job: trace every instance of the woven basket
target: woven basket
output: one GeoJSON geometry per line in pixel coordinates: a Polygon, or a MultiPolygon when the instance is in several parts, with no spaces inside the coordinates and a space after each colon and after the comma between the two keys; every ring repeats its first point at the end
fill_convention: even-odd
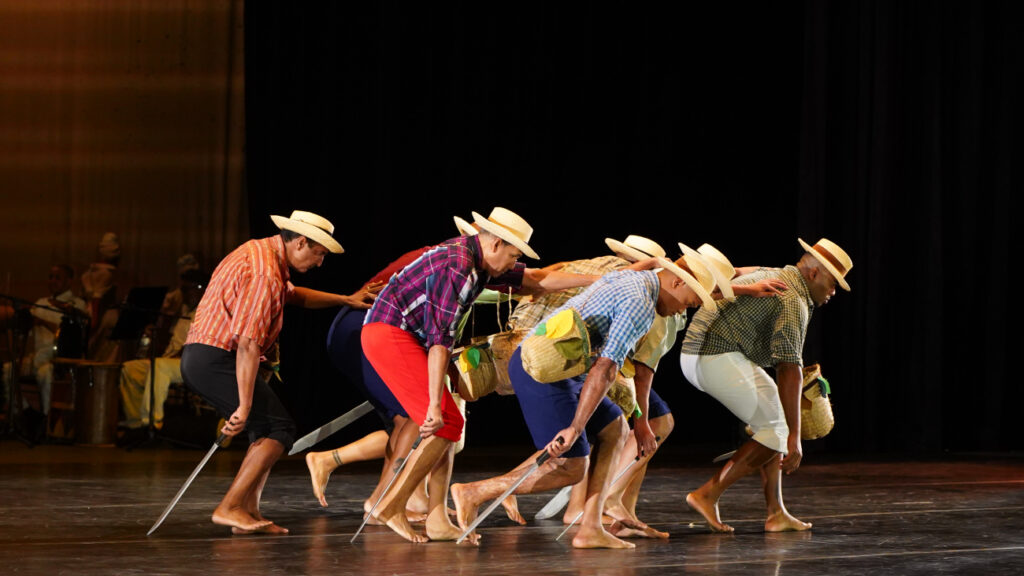
{"type": "Polygon", "coordinates": [[[635,383],[633,378],[628,378],[620,372],[616,374],[616,378],[607,393],[608,398],[612,400],[616,405],[620,407],[624,414],[627,418],[639,410],[636,397],[635,383]]]}
{"type": "Polygon", "coordinates": [[[568,308],[550,317],[543,322],[523,341],[521,357],[524,370],[535,380],[542,383],[551,383],[578,376],[590,368],[590,342],[585,323],[575,309],[568,308]]]}
{"type": "Polygon", "coordinates": [[[831,431],[834,425],[834,416],[829,398],[830,390],[828,382],[821,375],[820,365],[814,364],[803,369],[804,379],[801,401],[801,438],[806,441],[824,437],[831,431]]]}
{"type": "Polygon", "coordinates": [[[526,331],[506,331],[488,337],[496,374],[496,384],[495,391],[500,395],[514,395],[508,373],[508,364],[511,357],[526,335],[526,331]]]}
{"type": "Polygon", "coordinates": [[[464,401],[475,401],[481,397],[490,393],[496,389],[498,378],[492,352],[485,337],[474,339],[454,360],[459,372],[459,379],[456,385],[458,393],[464,401]]]}

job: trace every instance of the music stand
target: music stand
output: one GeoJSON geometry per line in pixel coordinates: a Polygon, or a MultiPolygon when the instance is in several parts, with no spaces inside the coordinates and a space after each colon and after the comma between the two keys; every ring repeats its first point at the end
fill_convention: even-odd
{"type": "MultiPolygon", "coordinates": [[[[138,287],[131,289],[119,312],[118,320],[110,336],[110,340],[129,341],[138,341],[144,333],[146,327],[157,322],[168,288],[160,286],[158,287],[138,287]]],[[[151,338],[147,353],[149,361],[149,376],[147,385],[149,392],[149,419],[146,436],[125,447],[129,450],[156,439],[155,416],[155,381],[156,337],[155,333],[151,338]]]]}

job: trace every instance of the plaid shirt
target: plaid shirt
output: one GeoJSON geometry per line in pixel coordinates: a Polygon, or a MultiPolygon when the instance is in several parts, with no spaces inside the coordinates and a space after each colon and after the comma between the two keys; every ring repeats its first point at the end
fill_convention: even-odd
{"type": "Polygon", "coordinates": [[[256,342],[262,353],[266,353],[276,341],[283,323],[283,307],[287,296],[294,291],[286,258],[283,239],[279,236],[247,241],[225,257],[217,267],[198,307],[185,344],[200,343],[231,351],[237,349],[238,337],[243,334],[256,342]]]}
{"type": "MultiPolygon", "coordinates": [[[[656,371],[660,360],[675,344],[678,332],[685,327],[687,316],[685,311],[670,317],[655,315],[651,328],[638,345],[632,359],[645,365],[656,371]]],[[[531,301],[521,302],[516,308],[510,319],[514,330],[531,330],[543,319],[562,306],[571,298],[583,292],[585,288],[581,287],[546,294],[531,301]]],[[[629,262],[617,256],[609,255],[592,259],[572,261],[566,264],[560,271],[578,274],[601,275],[629,266],[629,262]]]]}
{"type": "Polygon", "coordinates": [[[764,279],[778,278],[790,288],[778,296],[762,298],[739,296],[734,302],[718,301],[715,308],[703,308],[696,313],[683,342],[682,353],[693,355],[712,355],[739,351],[758,366],[767,367],[785,362],[802,365],[802,351],[807,329],[814,307],[808,287],[796,266],[788,266],[783,269],[763,268],[736,280],[734,284],[751,284],[764,279]]]}
{"type": "Polygon", "coordinates": [[[517,263],[511,270],[496,278],[489,277],[483,270],[479,239],[474,236],[462,236],[449,240],[426,252],[391,278],[388,284],[379,294],[373,306],[367,314],[364,323],[383,322],[414,334],[426,349],[438,344],[451,348],[454,343],[459,321],[485,287],[499,289],[509,287],[516,291],[521,287],[526,264],[517,263]]]}
{"type": "Polygon", "coordinates": [[[660,281],[655,271],[641,271],[623,270],[606,274],[580,294],[572,298],[551,315],[567,308],[573,308],[577,310],[587,325],[594,348],[591,354],[612,360],[621,368],[623,362],[633,351],[636,344],[650,329],[656,316],[656,304],[660,290],[660,281]]]}

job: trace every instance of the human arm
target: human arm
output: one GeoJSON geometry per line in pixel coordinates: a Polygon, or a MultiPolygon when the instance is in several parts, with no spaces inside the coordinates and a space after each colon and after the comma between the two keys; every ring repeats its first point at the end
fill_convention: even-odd
{"type": "Polygon", "coordinates": [[[799,364],[788,362],[781,362],[775,366],[777,383],[780,398],[789,431],[788,444],[788,453],[782,461],[782,470],[787,474],[794,472],[800,465],[802,458],[802,446],[800,432],[801,423],[800,406],[800,399],[802,391],[802,372],[799,364]]]}
{"type": "Polygon", "coordinates": [[[351,295],[344,295],[320,291],[296,286],[286,297],[286,303],[306,308],[315,309],[339,306],[349,306],[356,309],[366,309],[371,306],[376,297],[379,287],[374,291],[370,284],[351,295]]]}
{"type": "Polygon", "coordinates": [[[236,353],[236,364],[235,369],[239,400],[239,406],[225,423],[221,431],[225,436],[233,437],[244,430],[252,405],[254,385],[260,362],[260,349],[258,344],[247,336],[239,335],[236,353]]]}
{"type": "Polygon", "coordinates": [[[444,425],[443,415],[441,405],[443,398],[445,379],[450,361],[451,351],[445,345],[434,345],[429,348],[427,361],[429,401],[424,422],[420,427],[420,433],[423,438],[429,438],[444,425]]]}
{"type": "Polygon", "coordinates": [[[571,425],[556,434],[555,438],[544,448],[552,457],[558,457],[572,446],[580,435],[602,399],[607,393],[614,380],[618,366],[613,360],[603,357],[599,357],[588,373],[581,392],[575,414],[571,425]]]}
{"type": "Polygon", "coordinates": [[[777,295],[784,291],[788,290],[788,285],[780,279],[769,278],[750,284],[732,284],[733,292],[737,295],[745,295],[755,297],[769,297],[777,295]]]}
{"type": "Polygon", "coordinates": [[[649,423],[648,413],[649,409],[649,399],[654,373],[651,368],[643,364],[634,362],[635,372],[634,380],[637,402],[641,412],[640,416],[634,419],[634,434],[637,442],[638,452],[641,456],[654,452],[657,448],[657,441],[649,423]]]}
{"type": "Polygon", "coordinates": [[[524,271],[522,283],[519,293],[526,295],[541,295],[555,291],[588,286],[598,279],[599,275],[573,274],[545,268],[540,269],[528,268],[524,271]]]}

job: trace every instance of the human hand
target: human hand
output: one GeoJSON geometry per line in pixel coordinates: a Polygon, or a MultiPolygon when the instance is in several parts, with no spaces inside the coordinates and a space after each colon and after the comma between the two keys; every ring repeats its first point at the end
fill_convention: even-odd
{"type": "Polygon", "coordinates": [[[249,411],[249,409],[240,406],[230,417],[225,423],[221,430],[224,435],[230,437],[234,437],[245,429],[249,411]]]}
{"type": "Polygon", "coordinates": [[[572,447],[579,436],[579,432],[574,428],[570,426],[557,433],[555,437],[544,449],[551,457],[558,457],[572,447]]]}
{"type": "Polygon", "coordinates": [[[641,421],[637,420],[634,425],[634,434],[636,439],[638,454],[641,457],[654,453],[657,449],[657,440],[647,421],[641,421]]]}
{"type": "Polygon", "coordinates": [[[790,434],[788,441],[788,454],[783,457],[781,464],[782,471],[788,475],[793,473],[799,468],[802,458],[802,443],[798,432],[796,435],[790,434]]]}
{"type": "Polygon", "coordinates": [[[367,285],[355,293],[349,296],[350,306],[355,309],[366,309],[370,308],[375,300],[377,295],[383,287],[383,282],[376,282],[367,285]]]}
{"type": "Polygon", "coordinates": [[[776,279],[767,279],[746,285],[734,285],[733,289],[736,294],[745,295],[755,297],[769,297],[778,295],[787,290],[788,286],[783,281],[776,279]]]}
{"type": "Polygon", "coordinates": [[[430,437],[444,426],[443,414],[439,405],[437,406],[428,406],[425,419],[424,424],[419,427],[421,437],[425,439],[430,437]]]}

